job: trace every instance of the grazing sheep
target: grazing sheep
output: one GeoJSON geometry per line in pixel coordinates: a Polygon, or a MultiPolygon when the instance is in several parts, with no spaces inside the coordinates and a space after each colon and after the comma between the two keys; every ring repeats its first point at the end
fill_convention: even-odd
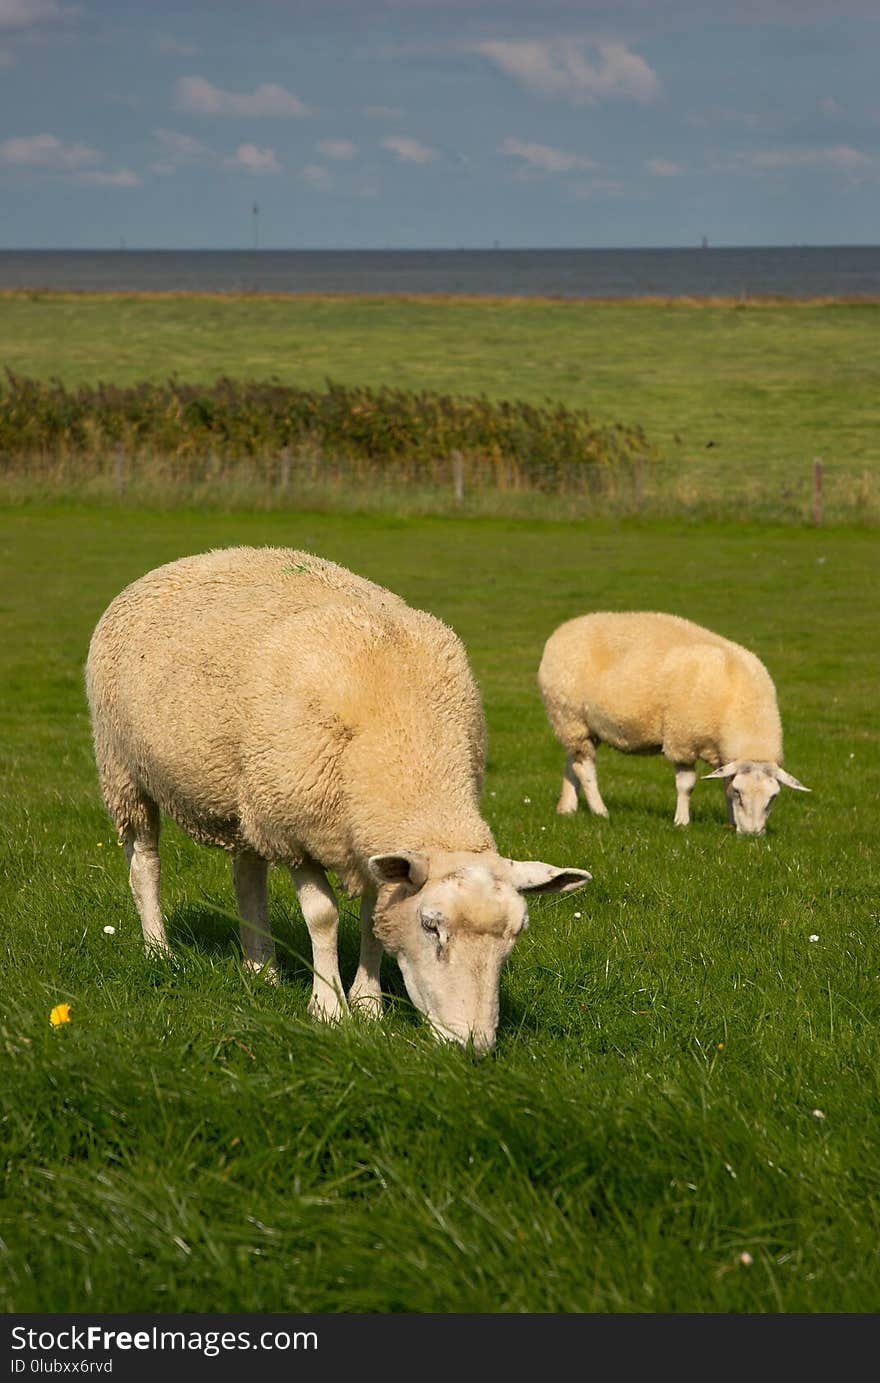
{"type": "Polygon", "coordinates": [[[332,1020],[346,1011],[337,959],[338,910],[325,870],[332,870],[349,895],[361,894],[361,959],[347,1000],[374,1015],[381,1010],[380,965],[383,948],[397,958],[410,997],[439,1035],[485,1050],[494,1046],[501,968],[528,916],[522,893],[574,890],[591,879],[588,871],[502,858],[478,807],[484,764],[484,724],[479,695],[461,641],[443,622],[330,561],[292,549],[239,547],[176,560],[141,577],[113,600],[94,630],[85,669],[100,787],[129,861],[129,878],[148,948],[168,949],[159,900],[160,809],[197,841],[230,851],[246,964],[273,974],[274,950],[268,914],[268,863],[289,867],[312,942],[314,978],[309,1013],[332,1020]]]}
{"type": "Polygon", "coordinates": [[[782,731],[773,682],[761,661],[745,648],[685,619],[655,612],[598,612],[568,620],[547,639],[537,677],[550,724],[568,754],[557,811],[564,814],[576,811],[579,784],[592,813],[609,815],[598,790],[595,759],[600,741],[626,753],[661,753],[675,765],[677,797],[675,825],[689,824],[689,801],[696,779],[695,762],[701,758],[716,768],[705,777],[726,779],[728,817],[741,834],[761,834],[780,784],[810,791],[782,768],[782,731]]]}

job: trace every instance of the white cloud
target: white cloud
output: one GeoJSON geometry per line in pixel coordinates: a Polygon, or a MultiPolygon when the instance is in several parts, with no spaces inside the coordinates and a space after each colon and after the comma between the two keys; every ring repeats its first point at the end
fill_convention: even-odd
{"type": "Polygon", "coordinates": [[[174,130],[158,129],[154,133],[160,149],[160,156],[151,166],[151,172],[161,176],[169,176],[176,173],[183,167],[201,166],[220,168],[226,172],[246,172],[260,175],[281,173],[282,169],[274,150],[269,147],[261,147],[249,142],[239,144],[235,152],[224,157],[197,138],[174,130]]]}
{"type": "Polygon", "coordinates": [[[355,158],[357,151],[357,147],[351,140],[338,138],[327,138],[319,141],[317,147],[324,157],[337,161],[346,161],[355,158]]]}
{"type": "Polygon", "coordinates": [[[227,161],[226,166],[231,171],[244,171],[260,175],[281,173],[281,167],[274,151],[270,148],[261,148],[251,143],[244,143],[239,145],[233,158],[227,161]]]}
{"type": "Polygon", "coordinates": [[[436,152],[416,139],[408,136],[400,135],[386,137],[380,140],[381,146],[393,153],[398,161],[419,164],[426,164],[433,161],[437,156],[436,152]]]}
{"type": "Polygon", "coordinates": [[[590,169],[595,166],[590,158],[532,141],[525,142],[510,137],[505,139],[501,147],[501,152],[508,156],[521,158],[530,167],[553,173],[565,173],[573,171],[590,169]]]}
{"type": "Polygon", "coordinates": [[[75,142],[66,144],[48,132],[29,136],[11,137],[0,143],[0,163],[21,167],[38,168],[53,171],[69,172],[79,170],[101,162],[104,155],[84,143],[75,142]]]}
{"type": "Polygon", "coordinates": [[[274,83],[263,83],[250,93],[227,92],[198,75],[179,78],[175,86],[175,104],[178,109],[196,114],[244,117],[248,118],[267,117],[299,118],[309,116],[312,112],[307,105],[281,85],[274,83]]]}
{"type": "Polygon", "coordinates": [[[684,171],[682,165],[664,158],[656,157],[645,161],[645,170],[654,177],[673,177],[682,175],[684,171]]]}
{"type": "Polygon", "coordinates": [[[61,5],[57,0],[0,0],[0,29],[22,29],[44,23],[75,16],[78,11],[78,6],[61,5]]]}
{"type": "Polygon", "coordinates": [[[788,148],[753,151],[738,151],[734,156],[734,166],[747,171],[766,172],[806,169],[840,173],[855,181],[860,181],[880,171],[880,160],[847,145],[837,145],[802,148],[788,148]]]}
{"type": "Polygon", "coordinates": [[[161,150],[160,157],[152,166],[152,172],[164,176],[174,174],[180,166],[213,161],[215,155],[206,145],[192,136],[166,129],[158,129],[154,133],[161,150]]]}
{"type": "Polygon", "coordinates": [[[200,55],[200,48],[190,43],[176,39],[173,35],[162,34],[155,40],[155,49],[162,56],[176,58],[196,57],[200,55]]]}
{"type": "Polygon", "coordinates": [[[64,176],[68,180],[83,185],[127,187],[139,185],[141,181],[137,174],[128,169],[109,171],[96,167],[106,158],[102,152],[80,142],[65,143],[49,132],[35,135],[8,138],[0,144],[0,165],[64,176]]]}
{"type": "Polygon", "coordinates": [[[304,180],[320,190],[325,191],[329,190],[332,184],[332,178],[329,170],[319,164],[309,163],[302,168],[301,175],[304,180]]]}
{"type": "Polygon", "coordinates": [[[646,104],[657,100],[663,92],[659,80],[646,61],[619,42],[600,42],[595,45],[599,61],[594,64],[585,56],[581,45],[569,39],[553,40],[489,40],[473,45],[471,50],[480,53],[535,94],[548,98],[564,99],[573,105],[592,105],[609,98],[627,98],[646,104]]]}
{"type": "Polygon", "coordinates": [[[128,187],[141,185],[141,178],[131,170],[123,169],[116,172],[107,172],[99,170],[93,170],[76,175],[76,181],[81,184],[97,186],[128,187]]]}

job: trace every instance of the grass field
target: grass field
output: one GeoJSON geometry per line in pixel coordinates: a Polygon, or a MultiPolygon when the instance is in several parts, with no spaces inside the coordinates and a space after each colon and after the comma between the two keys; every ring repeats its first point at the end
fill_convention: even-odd
{"type": "MultiPolygon", "coordinates": [[[[0,1087],[0,1311],[589,1312],[876,1312],[880,1306],[880,1199],[877,634],[880,597],[875,536],[866,529],[597,522],[580,524],[32,505],[0,510],[2,727],[0,1087]],[[163,896],[175,958],[147,961],[120,851],[98,798],[81,677],[88,639],[101,610],[124,584],[162,560],[234,542],[297,544],[345,563],[449,621],[465,640],[483,693],[490,735],[484,811],[504,852],[589,868],[595,879],[582,893],[536,902],[504,976],[497,1056],[481,1062],[433,1044],[406,1001],[398,972],[386,961],[389,1008],[382,1025],[325,1029],[306,1020],[308,939],[288,879],[273,877],[273,908],[286,982],[270,990],[240,970],[227,860],[166,829],[163,896]],[[786,734],[786,765],[813,793],[783,792],[764,839],[743,840],[726,828],[719,785],[698,784],[690,829],[674,829],[672,771],[663,761],[600,753],[600,777],[611,821],[554,815],[563,757],[545,722],[534,678],[544,639],[561,619],[597,607],[666,609],[689,616],[755,649],[775,677],[786,734]],[[49,1010],[69,1002],[71,1022],[50,1027],[49,1010]]],[[[101,375],[144,368],[143,338],[129,339],[125,305],[80,304],[65,336],[65,303],[3,302],[4,358],[15,335],[22,372],[101,375]]],[[[375,378],[394,367],[378,304],[336,317],[337,305],[301,304],[287,355],[268,332],[238,366],[375,378]],[[358,364],[353,321],[374,311],[380,324],[358,364]]],[[[656,339],[627,386],[619,315],[558,313],[592,344],[570,395],[672,429],[675,409],[661,382],[673,369],[656,339]]],[[[449,335],[395,357],[410,382],[433,368],[435,385],[481,387],[520,394],[527,374],[529,310],[501,308],[449,358],[449,335]]],[[[866,445],[868,367],[853,348],[823,384],[817,363],[842,316],[800,308],[776,318],[812,361],[800,396],[814,420],[840,413],[847,448],[866,445]]],[[[760,385],[732,384],[737,448],[753,456],[796,410],[795,363],[787,353],[760,385]]],[[[154,370],[231,368],[242,337],[217,329],[203,355],[189,359],[167,333],[180,305],[153,303],[154,370]]],[[[732,369],[773,317],[678,315],[691,349],[713,320],[732,369]]],[[[686,379],[673,380],[691,446],[706,433],[721,386],[714,374],[690,405],[686,379]]],[[[343,978],[352,976],[357,950],[355,903],[344,904],[343,978]]],[[[878,319],[868,311],[847,316],[850,343],[878,319]]],[[[535,394],[553,374],[550,355],[532,373],[535,394]]]]}
{"type": "Polygon", "coordinates": [[[60,379],[67,384],[105,380],[126,384],[169,377],[209,382],[223,375],[320,387],[326,380],[539,402],[549,399],[589,410],[599,421],[641,425],[660,454],[644,478],[644,510],[802,521],[810,517],[813,458],[823,461],[827,519],[880,519],[880,303],[866,303],[446,301],[368,298],[140,297],[28,293],[0,295],[0,364],[23,376],[60,379]]]}

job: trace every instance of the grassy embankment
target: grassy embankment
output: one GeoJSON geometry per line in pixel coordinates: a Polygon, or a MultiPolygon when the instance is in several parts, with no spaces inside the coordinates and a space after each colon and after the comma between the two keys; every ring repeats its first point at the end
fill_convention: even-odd
{"type": "MultiPolygon", "coordinates": [[[[823,461],[825,519],[876,520],[880,514],[880,303],[438,301],[425,299],[144,297],[32,293],[0,297],[0,363],[22,376],[59,379],[67,385],[105,380],[122,385],[169,378],[210,383],[225,375],[241,380],[274,378],[299,387],[321,388],[328,378],[347,385],[383,386],[540,403],[548,399],[586,410],[599,422],[642,426],[659,457],[644,468],[639,499],[628,476],[605,506],[607,512],[807,520],[811,515],[813,460],[823,461]]],[[[427,493],[395,489],[319,494],[313,485],[299,492],[243,487],[240,502],[278,505],[300,502],[413,510],[454,508],[452,490],[427,493]]],[[[481,495],[467,489],[463,510],[577,516],[597,511],[596,499],[558,501],[516,493],[481,495]]],[[[229,485],[190,496],[203,502],[230,503],[229,485]]],[[[143,498],[150,489],[129,485],[128,499],[143,498]]],[[[23,493],[14,479],[5,485],[7,496],[23,493]]],[[[152,500],[172,497],[153,486],[152,500]]]]}
{"type": "MultiPolygon", "coordinates": [[[[880,1213],[876,654],[878,588],[874,536],[852,529],[660,524],[551,524],[283,513],[142,512],[105,506],[7,509],[0,517],[3,576],[0,961],[0,1307],[3,1311],[876,1312],[880,1213]],[[107,602],[129,579],[173,556],[235,542],[294,543],[342,561],[447,619],[465,639],[484,694],[490,742],[484,809],[503,851],[591,868],[595,881],[581,894],[537,901],[504,977],[497,1058],[480,1063],[433,1045],[409,1008],[395,966],[385,962],[391,1008],[382,1026],[326,1029],[306,1021],[308,940],[287,879],[273,876],[273,916],[280,938],[286,981],[273,990],[245,977],[238,963],[227,861],[166,829],[164,899],[175,959],[146,960],[121,855],[99,802],[80,675],[91,628],[107,602]],[[719,785],[698,784],[691,828],[674,829],[672,770],[660,760],[599,756],[610,821],[554,816],[562,759],[544,718],[533,678],[544,638],[562,618],[597,607],[647,606],[683,612],[748,644],[764,657],[777,683],[786,733],[786,763],[813,794],[782,793],[765,839],[744,841],[725,828],[719,785]],[[66,1000],[70,1023],[50,1028],[49,1010],[66,1000]]],[[[344,904],[343,976],[352,975],[358,942],[354,903],[344,904]]]]}

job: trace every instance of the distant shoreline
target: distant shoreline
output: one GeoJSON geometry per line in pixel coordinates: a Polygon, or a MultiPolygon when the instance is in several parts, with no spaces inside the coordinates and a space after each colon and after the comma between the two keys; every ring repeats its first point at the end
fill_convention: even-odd
{"type": "Polygon", "coordinates": [[[823,306],[880,307],[880,295],[818,295],[809,297],[795,294],[695,295],[609,295],[605,296],[460,294],[441,292],[434,293],[333,291],[293,291],[172,289],[168,290],[104,289],[61,289],[34,285],[20,288],[0,288],[0,299],[104,300],[232,302],[312,302],[324,300],[360,302],[383,302],[454,306],[545,307],[582,308],[588,306],[698,308],[813,308],[823,306]]]}
{"type": "Polygon", "coordinates": [[[681,295],[508,295],[435,292],[365,292],[349,290],[297,291],[190,289],[144,290],[140,289],[60,288],[33,285],[13,288],[0,288],[0,299],[126,299],[144,301],[189,300],[227,302],[258,301],[382,301],[432,304],[502,306],[548,306],[577,307],[603,305],[645,307],[757,307],[880,306],[880,295],[840,295],[826,294],[807,297],[799,294],[681,295]]]}

